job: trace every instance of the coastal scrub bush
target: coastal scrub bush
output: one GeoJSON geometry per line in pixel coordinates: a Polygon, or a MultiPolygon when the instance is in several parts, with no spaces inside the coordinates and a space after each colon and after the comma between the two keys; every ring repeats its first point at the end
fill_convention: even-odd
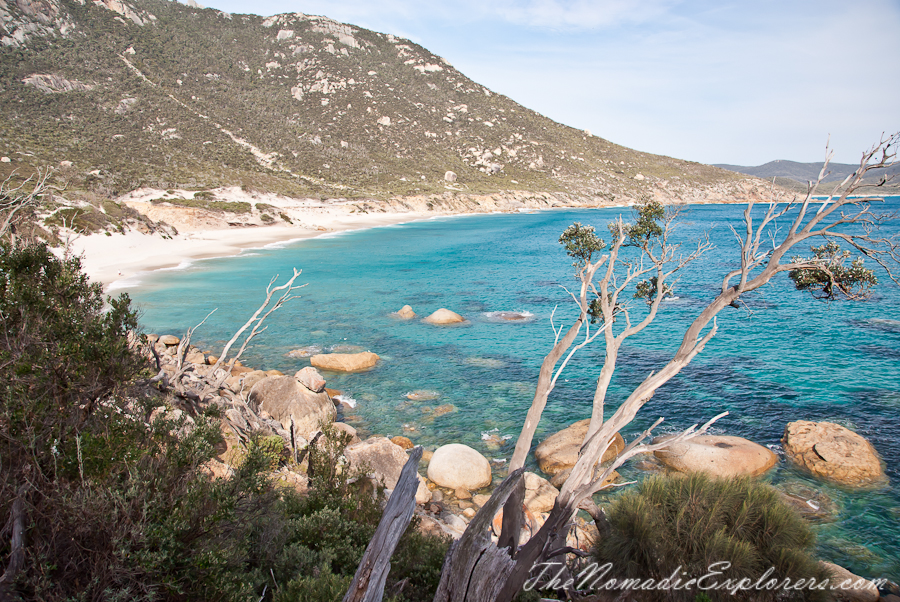
{"type": "MultiPolygon", "coordinates": [[[[138,379],[147,364],[134,349],[137,316],[126,295],[104,301],[101,286],[88,281],[77,258],[55,256],[45,245],[7,245],[0,246],[0,364],[0,525],[18,514],[26,532],[24,547],[14,551],[9,527],[0,530],[0,557],[6,565],[17,554],[22,560],[12,582],[0,583],[0,599],[62,600],[329,600],[341,598],[381,517],[383,491],[343,465],[342,452],[348,438],[331,427],[309,453],[310,492],[275,486],[271,471],[288,460],[283,439],[254,432],[232,477],[214,479],[205,467],[222,439],[218,406],[151,417],[159,405],[178,406],[177,399],[163,397],[138,379]]],[[[400,541],[387,589],[396,601],[431,599],[448,545],[443,539],[421,535],[412,526],[400,541]]]]}
{"type": "MultiPolygon", "coordinates": [[[[675,574],[684,582],[709,574],[714,563],[731,563],[728,567],[718,565],[723,574],[716,577],[717,581],[749,579],[752,585],[770,569],[769,579],[796,581],[813,578],[820,583],[826,576],[811,554],[815,540],[812,530],[795,511],[784,503],[773,488],[748,478],[717,479],[698,472],[685,475],[656,476],[643,481],[635,490],[622,493],[612,501],[608,514],[611,528],[608,535],[599,541],[593,553],[598,564],[612,563],[611,577],[663,580],[675,574]]],[[[828,591],[753,589],[731,592],[725,589],[709,589],[705,592],[713,600],[740,599],[768,600],[783,599],[819,600],[827,598],[828,591]]],[[[692,601],[702,590],[696,586],[679,589],[672,588],[651,592],[656,599],[692,601]]]]}
{"type": "MultiPolygon", "coordinates": [[[[0,341],[0,408],[3,418],[0,455],[20,468],[30,465],[40,473],[46,473],[55,464],[51,448],[74,443],[72,437],[82,429],[101,400],[112,393],[135,374],[141,365],[141,360],[129,345],[127,333],[137,328],[137,316],[126,293],[109,300],[105,311],[101,285],[90,282],[81,270],[80,259],[73,257],[58,258],[44,244],[0,246],[0,328],[6,334],[0,341]]],[[[10,463],[4,463],[4,470],[12,470],[10,463]]]]}

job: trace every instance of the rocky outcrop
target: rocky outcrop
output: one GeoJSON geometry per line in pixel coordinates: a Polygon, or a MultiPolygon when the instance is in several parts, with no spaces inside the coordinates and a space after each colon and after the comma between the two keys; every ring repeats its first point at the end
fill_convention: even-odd
{"type": "MultiPolygon", "coordinates": [[[[703,472],[719,477],[754,476],[762,474],[777,464],[777,458],[772,451],[758,444],[739,437],[706,435],[696,437],[688,441],[674,444],[666,448],[654,452],[656,457],[669,468],[681,472],[703,472]]],[[[654,438],[653,443],[660,443],[674,435],[654,438]]]]}
{"type": "Polygon", "coordinates": [[[553,507],[555,501],[559,493],[558,489],[545,479],[534,473],[530,472],[524,472],[525,487],[526,491],[524,501],[525,506],[533,513],[549,512],[553,507]]]}
{"type": "Polygon", "coordinates": [[[785,453],[790,460],[815,475],[848,486],[867,486],[879,484],[886,481],[880,458],[873,446],[862,436],[842,426],[828,422],[797,421],[788,424],[782,439],[785,453]]]}
{"type": "Polygon", "coordinates": [[[361,440],[357,434],[356,429],[352,426],[344,422],[334,422],[332,426],[333,426],[335,430],[339,432],[346,433],[349,437],[348,445],[352,445],[360,442],[361,440]]]}
{"type": "MultiPolygon", "coordinates": [[[[550,476],[567,469],[571,469],[576,463],[580,449],[588,430],[590,419],[585,419],[575,423],[543,440],[535,450],[535,456],[542,471],[550,476]]],[[[624,447],[624,441],[618,433],[613,437],[613,442],[601,459],[601,463],[613,459],[624,447]]]]}
{"type": "Polygon", "coordinates": [[[283,426],[286,431],[290,434],[292,422],[296,434],[308,440],[312,437],[322,423],[332,423],[336,416],[335,406],[325,392],[318,393],[311,391],[294,378],[285,376],[273,376],[262,379],[250,390],[249,401],[261,410],[266,412],[283,426]]]}
{"type": "Polygon", "coordinates": [[[449,444],[438,448],[433,455],[427,469],[427,476],[439,486],[454,489],[461,488],[471,491],[475,491],[491,484],[492,478],[490,465],[487,459],[477,451],[463,444],[449,444]]]}
{"type": "Polygon", "coordinates": [[[413,310],[410,305],[404,305],[401,309],[396,312],[397,316],[403,319],[411,319],[415,318],[417,314],[413,310]]]}
{"type": "Polygon", "coordinates": [[[848,602],[878,602],[880,595],[879,591],[871,581],[856,575],[841,566],[820,560],[819,564],[830,575],[830,583],[836,599],[848,602]]]}
{"type": "Polygon", "coordinates": [[[316,369],[312,367],[306,367],[295,373],[295,378],[308,389],[316,393],[319,393],[325,390],[326,381],[316,369]]]}
{"type": "MultiPolygon", "coordinates": [[[[385,488],[393,490],[396,486],[404,466],[408,460],[408,456],[404,449],[383,437],[374,437],[347,447],[343,452],[352,469],[366,467],[367,476],[377,482],[383,484],[385,488]]],[[[425,503],[431,499],[431,494],[422,478],[418,475],[419,483],[416,494],[416,499],[419,504],[425,503]]]]}
{"type": "Polygon", "coordinates": [[[467,321],[462,316],[452,311],[445,308],[441,308],[424,318],[425,323],[426,322],[437,325],[443,325],[461,323],[467,321]]]}
{"type": "Polygon", "coordinates": [[[32,74],[22,80],[26,85],[30,85],[47,94],[77,91],[88,91],[93,89],[94,85],[85,84],[76,80],[69,80],[57,74],[32,74]]]}
{"type": "Polygon", "coordinates": [[[327,370],[345,372],[355,372],[369,369],[375,366],[380,358],[377,354],[370,352],[363,352],[361,353],[342,353],[320,354],[315,355],[310,358],[311,364],[315,367],[327,370]]]}

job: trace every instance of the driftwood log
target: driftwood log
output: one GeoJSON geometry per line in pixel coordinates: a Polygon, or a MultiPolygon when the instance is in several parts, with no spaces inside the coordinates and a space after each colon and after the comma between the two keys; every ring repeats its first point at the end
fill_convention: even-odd
{"type": "Polygon", "coordinates": [[[409,458],[401,471],[401,475],[387,503],[381,520],[362,558],[343,602],[378,602],[382,601],[385,584],[390,568],[390,559],[400,539],[410,522],[415,506],[415,494],[419,484],[417,468],[423,453],[422,446],[416,446],[412,451],[409,458]]]}

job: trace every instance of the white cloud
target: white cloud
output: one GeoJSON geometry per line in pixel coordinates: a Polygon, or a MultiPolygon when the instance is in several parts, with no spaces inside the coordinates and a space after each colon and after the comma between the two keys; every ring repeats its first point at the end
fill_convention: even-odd
{"type": "Polygon", "coordinates": [[[536,28],[561,29],[591,29],[604,28],[625,23],[631,24],[644,23],[662,17],[676,2],[668,0],[497,0],[489,3],[473,3],[485,16],[495,16],[510,22],[536,28]]]}

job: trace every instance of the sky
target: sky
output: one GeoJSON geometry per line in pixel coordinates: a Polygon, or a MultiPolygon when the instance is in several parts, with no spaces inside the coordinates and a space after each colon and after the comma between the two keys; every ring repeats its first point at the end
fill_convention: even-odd
{"type": "Polygon", "coordinates": [[[638,150],[706,163],[759,165],[775,159],[821,162],[829,139],[835,162],[853,163],[883,135],[900,129],[900,0],[743,0],[739,1],[615,0],[289,0],[201,0],[201,4],[228,12],[270,15],[288,12],[322,15],[353,25],[407,38],[444,58],[471,79],[557,121],[638,150]]]}

